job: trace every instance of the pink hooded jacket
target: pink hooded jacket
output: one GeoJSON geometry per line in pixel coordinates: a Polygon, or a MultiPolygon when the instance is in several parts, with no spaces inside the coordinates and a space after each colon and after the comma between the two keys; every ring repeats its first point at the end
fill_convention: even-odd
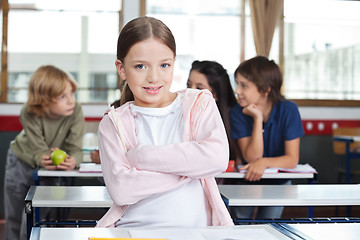
{"type": "Polygon", "coordinates": [[[211,206],[212,226],[233,225],[232,220],[219,193],[214,177],[227,169],[229,156],[227,136],[214,99],[208,90],[202,90],[186,89],[182,106],[184,121],[184,142],[160,146],[144,145],[138,144],[135,132],[135,121],[128,102],[115,110],[111,109],[100,122],[99,129],[99,148],[103,174],[107,189],[114,203],[106,214],[99,221],[96,227],[114,227],[117,220],[121,218],[129,205],[133,204],[154,194],[165,192],[178,187],[192,179],[200,179],[206,196],[211,206]]]}

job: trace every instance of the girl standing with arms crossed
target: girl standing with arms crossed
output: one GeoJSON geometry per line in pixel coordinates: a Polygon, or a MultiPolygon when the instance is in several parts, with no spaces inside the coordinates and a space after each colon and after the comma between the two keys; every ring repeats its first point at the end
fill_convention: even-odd
{"type": "Polygon", "coordinates": [[[219,193],[214,176],[226,170],[228,162],[228,144],[225,130],[214,100],[210,92],[188,89],[174,93],[169,91],[173,78],[173,71],[176,54],[176,47],[174,37],[166,25],[159,20],[149,17],[139,17],[126,24],[120,34],[118,40],[116,67],[121,80],[126,81],[121,97],[122,104],[118,109],[111,108],[101,121],[99,127],[99,150],[105,183],[114,204],[98,223],[98,227],[174,226],[234,225],[219,193]]]}
{"type": "MultiPolygon", "coordinates": [[[[278,66],[274,61],[270,61],[266,57],[258,56],[241,63],[235,71],[235,77],[237,84],[236,92],[239,104],[232,108],[230,112],[232,137],[237,140],[244,160],[247,164],[239,170],[247,170],[245,177],[246,180],[260,184],[290,184],[290,180],[260,180],[266,168],[272,167],[285,168],[295,168],[299,161],[300,138],[304,133],[298,108],[295,103],[285,99],[281,93],[282,79],[282,75],[278,66]]],[[[260,207],[256,218],[280,218],[282,213],[283,207],[260,207]]],[[[251,218],[253,214],[253,208],[249,207],[236,208],[235,218],[251,218]]]]}
{"type": "MultiPolygon", "coordinates": [[[[84,120],[81,107],[75,100],[74,94],[77,88],[76,84],[69,74],[51,65],[46,66],[42,66],[35,71],[30,79],[28,91],[28,101],[23,107],[20,114],[20,119],[23,129],[11,143],[8,153],[5,174],[4,199],[5,204],[6,236],[6,240],[23,240],[27,239],[26,230],[26,222],[24,206],[24,199],[31,185],[35,185],[33,178],[33,172],[36,168],[41,167],[50,170],[70,170],[79,165],[82,160],[82,143],[84,120]],[[51,152],[58,148],[64,150],[68,155],[67,159],[59,165],[53,165],[50,156],[51,152]]],[[[45,183],[48,185],[53,185],[58,184],[55,180],[45,183]]]]}

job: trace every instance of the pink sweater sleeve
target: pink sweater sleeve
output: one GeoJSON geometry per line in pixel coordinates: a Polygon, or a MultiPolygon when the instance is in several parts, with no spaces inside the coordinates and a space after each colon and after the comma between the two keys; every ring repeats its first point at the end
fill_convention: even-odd
{"type": "Polygon", "coordinates": [[[103,173],[106,186],[111,197],[115,204],[121,206],[135,203],[140,200],[148,197],[154,194],[170,190],[175,188],[190,180],[187,178],[171,174],[155,172],[147,170],[139,170],[132,166],[130,164],[126,156],[126,151],[123,146],[114,124],[107,114],[102,120],[99,126],[98,135],[99,133],[99,149],[103,173]]]}
{"type": "Polygon", "coordinates": [[[137,169],[155,172],[167,173],[194,178],[204,178],[213,177],[226,170],[228,164],[229,154],[229,148],[225,129],[222,120],[215,102],[211,95],[205,94],[199,101],[199,104],[194,104],[195,108],[192,112],[196,115],[190,117],[191,126],[184,129],[189,129],[188,133],[185,132],[185,138],[189,141],[161,146],[139,145],[128,152],[128,158],[137,169]]]}

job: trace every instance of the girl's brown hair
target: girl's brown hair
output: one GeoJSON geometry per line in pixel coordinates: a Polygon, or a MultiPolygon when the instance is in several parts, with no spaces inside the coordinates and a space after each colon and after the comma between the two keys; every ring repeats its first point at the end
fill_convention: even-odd
{"type": "Polygon", "coordinates": [[[58,97],[65,91],[67,82],[71,83],[72,90],[74,93],[77,89],[77,86],[73,78],[69,74],[62,70],[54,66],[50,65],[45,65],[40,67],[34,72],[29,81],[28,94],[27,109],[28,113],[35,115],[37,117],[45,117],[49,112],[49,104],[52,102],[56,102],[56,98],[58,97]]]}
{"type": "Polygon", "coordinates": [[[253,82],[257,87],[259,92],[265,93],[270,89],[268,96],[273,105],[279,101],[284,100],[284,96],[281,93],[281,88],[283,80],[281,71],[277,64],[273,60],[269,60],[267,57],[261,56],[257,56],[241,63],[236,70],[234,74],[236,79],[237,74],[241,75],[249,81],[253,82]]]}
{"type": "MultiPolygon", "coordinates": [[[[150,38],[155,38],[160,41],[171,49],[176,57],[176,45],[174,37],[170,29],[161,21],[152,17],[143,16],[132,20],[125,25],[120,34],[118,38],[117,49],[117,59],[124,63],[124,58],[125,58],[132,46],[139,42],[143,41],[150,38]]],[[[121,105],[128,101],[134,100],[133,95],[125,79],[125,82],[121,83],[121,96],[120,103],[121,105]]]]}

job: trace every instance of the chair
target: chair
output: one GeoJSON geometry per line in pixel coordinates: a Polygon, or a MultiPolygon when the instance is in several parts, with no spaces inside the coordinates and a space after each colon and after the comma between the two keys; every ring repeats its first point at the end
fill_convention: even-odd
{"type": "Polygon", "coordinates": [[[351,159],[358,158],[360,159],[360,141],[357,140],[360,138],[360,128],[352,127],[340,127],[333,130],[333,148],[334,152],[339,158],[338,177],[338,181],[341,182],[341,178],[344,174],[346,177],[346,183],[351,183],[352,179],[355,175],[360,176],[360,170],[351,169],[351,159]],[[352,138],[355,136],[357,138],[356,141],[352,138]],[[343,159],[345,156],[345,164],[343,159]]]}

